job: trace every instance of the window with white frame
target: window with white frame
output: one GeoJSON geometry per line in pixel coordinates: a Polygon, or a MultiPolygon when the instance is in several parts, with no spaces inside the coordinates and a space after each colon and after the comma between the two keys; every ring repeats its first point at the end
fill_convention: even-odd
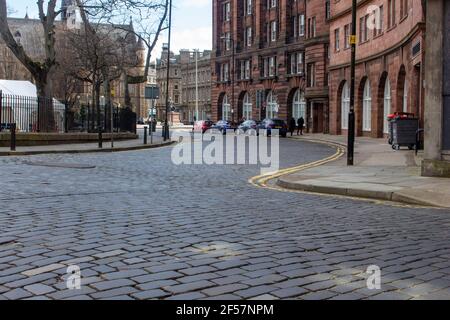
{"type": "Polygon", "coordinates": [[[403,94],[403,112],[408,112],[408,82],[405,78],[403,94]]]}
{"type": "Polygon", "coordinates": [[[246,0],[246,13],[247,15],[251,15],[252,13],[253,1],[251,0],[246,0]]]}
{"type": "Polygon", "coordinates": [[[350,40],[351,24],[348,24],[344,26],[344,49],[346,49],[350,48],[350,40]]]}
{"type": "Polygon", "coordinates": [[[363,95],[363,131],[371,131],[371,123],[372,103],[371,92],[370,83],[368,79],[367,79],[365,83],[363,95]]]}
{"type": "Polygon", "coordinates": [[[345,83],[342,90],[341,99],[341,128],[344,129],[348,129],[348,117],[350,109],[350,91],[349,87],[348,82],[345,82],[345,83]]]}
{"type": "Polygon", "coordinates": [[[299,17],[299,36],[304,36],[305,32],[305,15],[303,14],[302,13],[299,17]]]}
{"type": "Polygon", "coordinates": [[[337,30],[336,28],[334,32],[335,40],[335,51],[340,51],[340,31],[338,27],[337,30]]]}
{"type": "Polygon", "coordinates": [[[231,50],[231,34],[232,33],[228,32],[226,33],[225,34],[225,47],[227,51],[231,50]]]}
{"type": "Polygon", "coordinates": [[[251,60],[241,60],[240,65],[240,79],[243,80],[248,80],[250,79],[251,67],[251,60]]]}
{"type": "Polygon", "coordinates": [[[228,97],[226,94],[223,99],[222,108],[222,120],[230,120],[231,118],[231,106],[229,102],[228,97]]]}
{"type": "Polygon", "coordinates": [[[316,77],[316,72],[315,63],[309,63],[307,66],[307,72],[306,76],[307,82],[307,87],[315,87],[316,85],[316,81],[315,83],[316,77]]]}
{"type": "Polygon", "coordinates": [[[277,40],[277,21],[272,21],[270,25],[271,25],[271,41],[274,42],[277,40]]]}
{"type": "Polygon", "coordinates": [[[226,21],[230,21],[231,15],[231,4],[232,3],[228,2],[224,4],[224,20],[226,21]]]}
{"type": "Polygon", "coordinates": [[[275,8],[277,5],[277,0],[267,0],[267,7],[268,9],[273,8],[275,8]]]}
{"type": "Polygon", "coordinates": [[[290,73],[291,75],[298,74],[302,74],[303,72],[303,54],[302,52],[298,52],[296,53],[292,53],[290,56],[290,73]]]}
{"type": "Polygon", "coordinates": [[[252,46],[252,27],[247,27],[246,30],[246,44],[248,47],[252,46]]]}
{"type": "Polygon", "coordinates": [[[266,102],[266,117],[267,119],[276,118],[278,117],[279,107],[277,98],[273,92],[274,91],[270,91],[267,97],[266,102]]]}
{"type": "Polygon", "coordinates": [[[221,81],[223,82],[227,82],[229,79],[229,64],[227,63],[223,63],[221,69],[221,81]]]}
{"type": "Polygon", "coordinates": [[[377,8],[377,9],[373,11],[373,16],[375,21],[374,36],[375,37],[379,35],[383,32],[383,28],[384,20],[383,16],[384,12],[384,8],[383,5],[382,5],[377,8]]]}
{"type": "Polygon", "coordinates": [[[303,72],[303,54],[304,53],[300,52],[296,54],[297,74],[302,74],[303,72]]]}
{"type": "Polygon", "coordinates": [[[250,94],[247,92],[244,97],[243,102],[243,116],[246,120],[251,119],[252,119],[252,104],[250,94]]]}
{"type": "Polygon", "coordinates": [[[386,78],[384,92],[384,110],[383,114],[384,118],[383,125],[383,132],[385,133],[389,133],[389,124],[387,118],[390,113],[391,113],[391,88],[389,78],[386,78]]]}
{"type": "Polygon", "coordinates": [[[316,17],[312,17],[311,22],[311,37],[316,37],[316,17]]]}
{"type": "Polygon", "coordinates": [[[273,57],[269,57],[269,76],[272,77],[276,75],[276,57],[272,56],[273,57]]]}
{"type": "Polygon", "coordinates": [[[251,60],[246,60],[245,63],[245,75],[244,73],[245,79],[249,80],[251,76],[251,60]]]}
{"type": "Polygon", "coordinates": [[[388,0],[388,28],[391,28],[395,26],[396,20],[396,15],[395,0],[388,0]]]}
{"type": "Polygon", "coordinates": [[[294,95],[292,107],[292,116],[296,121],[300,118],[303,117],[303,119],[306,119],[306,101],[304,95],[304,94],[299,88],[295,93],[294,95]]]}

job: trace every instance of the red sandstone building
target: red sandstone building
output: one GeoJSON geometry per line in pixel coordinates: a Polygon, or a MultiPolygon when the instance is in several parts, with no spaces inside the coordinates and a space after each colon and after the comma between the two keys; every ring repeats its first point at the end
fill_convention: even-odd
{"type": "MultiPolygon", "coordinates": [[[[355,94],[356,134],[376,137],[381,137],[387,133],[388,128],[386,118],[388,114],[395,112],[406,112],[413,113],[420,118],[423,124],[423,103],[424,99],[422,82],[423,76],[425,21],[421,0],[374,0],[370,1],[359,1],[357,12],[357,56],[355,94]]],[[[329,67],[330,83],[329,89],[330,105],[330,134],[336,134],[346,133],[348,126],[348,116],[350,96],[350,45],[348,39],[351,23],[351,0],[332,0],[331,5],[331,16],[329,20],[330,36],[330,63],[329,67]]]]}
{"type": "MultiPolygon", "coordinates": [[[[334,134],[346,134],[349,97],[351,0],[215,0],[213,4],[212,109],[213,120],[225,119],[238,121],[243,118],[260,120],[270,116],[285,119],[304,117],[310,132],[322,132],[334,134]]],[[[422,63],[424,58],[423,44],[424,40],[424,19],[421,0],[360,0],[358,4],[356,91],[355,105],[357,126],[357,134],[381,137],[386,130],[385,115],[395,111],[406,111],[414,113],[423,119],[422,63]]]]}
{"type": "MultiPolygon", "coordinates": [[[[213,5],[213,69],[212,112],[213,120],[224,119],[238,121],[243,118],[260,120],[269,117],[279,117],[285,119],[291,117],[298,118],[302,116],[306,119],[307,101],[305,90],[307,86],[305,73],[308,57],[305,53],[305,41],[310,38],[325,39],[329,31],[307,24],[305,0],[290,1],[286,0],[214,0],[213,5]]],[[[324,59],[317,56],[310,56],[310,60],[318,62],[315,70],[323,72],[324,59]]],[[[321,90],[317,90],[317,99],[321,98],[321,90]]],[[[309,45],[314,48],[318,43],[312,41],[309,45]]],[[[316,24],[325,19],[317,17],[316,24]]],[[[324,79],[318,75],[316,79],[324,79]]]]}

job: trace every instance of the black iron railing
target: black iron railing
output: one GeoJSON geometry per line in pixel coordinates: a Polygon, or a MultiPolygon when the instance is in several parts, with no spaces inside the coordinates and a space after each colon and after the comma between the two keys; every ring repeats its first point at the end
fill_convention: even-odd
{"type": "Polygon", "coordinates": [[[68,103],[59,101],[55,99],[41,98],[13,95],[6,94],[0,91],[0,131],[10,131],[12,124],[16,124],[16,132],[24,133],[45,132],[65,133],[70,132],[87,132],[91,133],[106,132],[111,132],[111,127],[114,132],[136,132],[136,114],[130,109],[107,105],[98,106],[86,105],[69,106],[68,103]]]}
{"type": "Polygon", "coordinates": [[[16,123],[16,132],[65,132],[66,128],[66,105],[60,102],[55,99],[41,98],[22,96],[5,94],[0,91],[0,131],[9,130],[12,123],[16,123]]]}

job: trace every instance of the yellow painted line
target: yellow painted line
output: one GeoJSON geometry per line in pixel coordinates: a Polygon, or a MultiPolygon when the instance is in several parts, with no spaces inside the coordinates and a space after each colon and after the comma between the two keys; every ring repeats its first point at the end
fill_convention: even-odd
{"type": "Polygon", "coordinates": [[[317,195],[341,199],[349,199],[383,205],[387,205],[395,207],[408,208],[420,208],[444,209],[434,207],[400,203],[386,200],[373,199],[360,197],[321,193],[308,191],[289,189],[281,187],[277,185],[268,185],[269,182],[282,176],[306,170],[312,168],[327,164],[328,163],[333,162],[341,158],[345,153],[346,148],[339,144],[319,140],[295,139],[302,141],[325,144],[336,148],[337,150],[335,154],[329,157],[323,159],[308,163],[280,170],[274,173],[270,173],[253,177],[248,180],[249,183],[256,187],[280,192],[293,193],[297,193],[313,195],[317,195]]]}
{"type": "Polygon", "coordinates": [[[305,170],[311,168],[326,164],[327,163],[335,161],[342,157],[345,153],[345,148],[339,145],[335,144],[322,142],[317,143],[321,143],[338,148],[335,154],[329,157],[323,159],[308,163],[288,168],[280,170],[274,173],[270,173],[263,175],[256,176],[249,179],[249,183],[250,183],[256,186],[265,186],[266,182],[280,177],[288,174],[305,170]]]}

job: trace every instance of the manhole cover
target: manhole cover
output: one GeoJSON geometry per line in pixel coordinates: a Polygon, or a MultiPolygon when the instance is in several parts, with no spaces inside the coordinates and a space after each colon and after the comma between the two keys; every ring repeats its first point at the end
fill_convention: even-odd
{"type": "Polygon", "coordinates": [[[52,162],[32,161],[26,161],[25,164],[35,166],[40,166],[51,167],[60,168],[81,169],[92,169],[97,167],[93,165],[82,164],[72,163],[62,163],[52,162]]]}

